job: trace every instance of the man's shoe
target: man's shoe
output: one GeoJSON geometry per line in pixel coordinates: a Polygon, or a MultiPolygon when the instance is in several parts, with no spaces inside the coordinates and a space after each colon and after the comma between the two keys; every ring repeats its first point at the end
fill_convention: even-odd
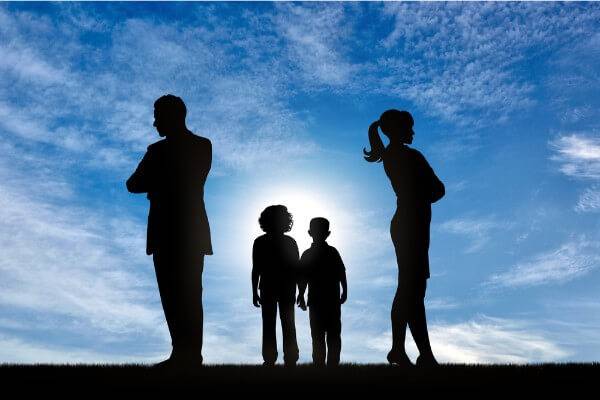
{"type": "Polygon", "coordinates": [[[173,361],[171,358],[167,358],[169,359],[166,359],[153,365],[154,368],[168,368],[173,366],[173,361]]]}
{"type": "Polygon", "coordinates": [[[387,354],[387,359],[390,364],[393,365],[406,368],[410,367],[414,367],[412,363],[406,354],[407,353],[399,353],[391,351],[387,354]]]}

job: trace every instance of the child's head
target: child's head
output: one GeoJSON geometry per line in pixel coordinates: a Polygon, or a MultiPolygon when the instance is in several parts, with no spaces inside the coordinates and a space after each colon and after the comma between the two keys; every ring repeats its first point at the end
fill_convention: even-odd
{"type": "Polygon", "coordinates": [[[260,216],[258,221],[261,228],[264,232],[278,234],[288,232],[292,229],[293,221],[292,214],[288,212],[287,208],[282,205],[273,205],[264,209],[260,216]]]}
{"type": "Polygon", "coordinates": [[[329,222],[326,218],[320,217],[316,217],[318,218],[313,218],[310,222],[310,228],[308,232],[311,237],[312,237],[314,242],[324,242],[330,234],[329,227],[329,222]]]}

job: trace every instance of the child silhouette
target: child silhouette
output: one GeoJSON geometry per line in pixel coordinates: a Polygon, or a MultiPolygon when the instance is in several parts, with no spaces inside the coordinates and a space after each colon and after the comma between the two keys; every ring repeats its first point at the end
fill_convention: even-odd
{"type": "Polygon", "coordinates": [[[294,302],[296,293],[297,269],[299,254],[297,244],[293,238],[284,234],[290,231],[293,224],[292,216],[284,205],[274,205],[266,208],[261,214],[259,220],[260,227],[266,233],[255,239],[253,247],[253,261],[252,276],[253,302],[256,307],[262,307],[263,330],[262,353],[265,365],[269,366],[274,365],[277,359],[276,327],[277,307],[279,311],[282,330],[283,342],[284,362],[286,366],[292,366],[296,364],[299,354],[296,337],[294,309],[294,302]]]}
{"type": "Polygon", "coordinates": [[[344,264],[337,250],[325,241],[330,234],[328,219],[319,217],[311,220],[309,234],[313,239],[312,246],[303,253],[300,262],[299,294],[296,302],[303,311],[308,307],[303,296],[308,285],[308,302],[313,352],[313,364],[323,366],[327,358],[327,366],[337,366],[340,360],[341,344],[341,305],[347,300],[347,284],[344,264]],[[342,288],[342,292],[340,296],[340,283],[342,288]]]}

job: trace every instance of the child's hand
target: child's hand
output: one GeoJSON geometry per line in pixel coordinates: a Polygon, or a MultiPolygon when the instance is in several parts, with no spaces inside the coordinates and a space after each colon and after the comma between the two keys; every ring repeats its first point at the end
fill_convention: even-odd
{"type": "Polygon", "coordinates": [[[297,305],[304,311],[306,311],[307,308],[304,297],[303,295],[298,295],[297,301],[297,305]]]}
{"type": "Polygon", "coordinates": [[[255,307],[260,308],[261,301],[260,296],[256,293],[254,293],[253,296],[253,303],[255,307]]]}
{"type": "Polygon", "coordinates": [[[340,303],[340,304],[344,304],[346,302],[347,298],[347,294],[348,293],[344,292],[341,294],[340,303]]]}

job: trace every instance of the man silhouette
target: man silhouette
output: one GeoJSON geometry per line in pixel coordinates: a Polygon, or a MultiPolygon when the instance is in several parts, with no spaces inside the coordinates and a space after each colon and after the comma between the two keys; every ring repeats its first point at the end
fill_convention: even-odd
{"type": "Polygon", "coordinates": [[[166,138],[148,146],[147,151],[134,173],[127,181],[127,187],[130,193],[146,193],[150,203],[147,232],[147,254],[152,255],[162,304],[172,342],[171,356],[161,364],[202,364],[203,319],[202,296],[202,275],[205,255],[212,254],[210,229],[203,198],[205,181],[211,167],[212,155],[211,141],[196,135],[187,129],[185,121],[187,110],[181,98],[169,94],[158,98],[154,104],[154,124],[160,136],[166,138]]]}

